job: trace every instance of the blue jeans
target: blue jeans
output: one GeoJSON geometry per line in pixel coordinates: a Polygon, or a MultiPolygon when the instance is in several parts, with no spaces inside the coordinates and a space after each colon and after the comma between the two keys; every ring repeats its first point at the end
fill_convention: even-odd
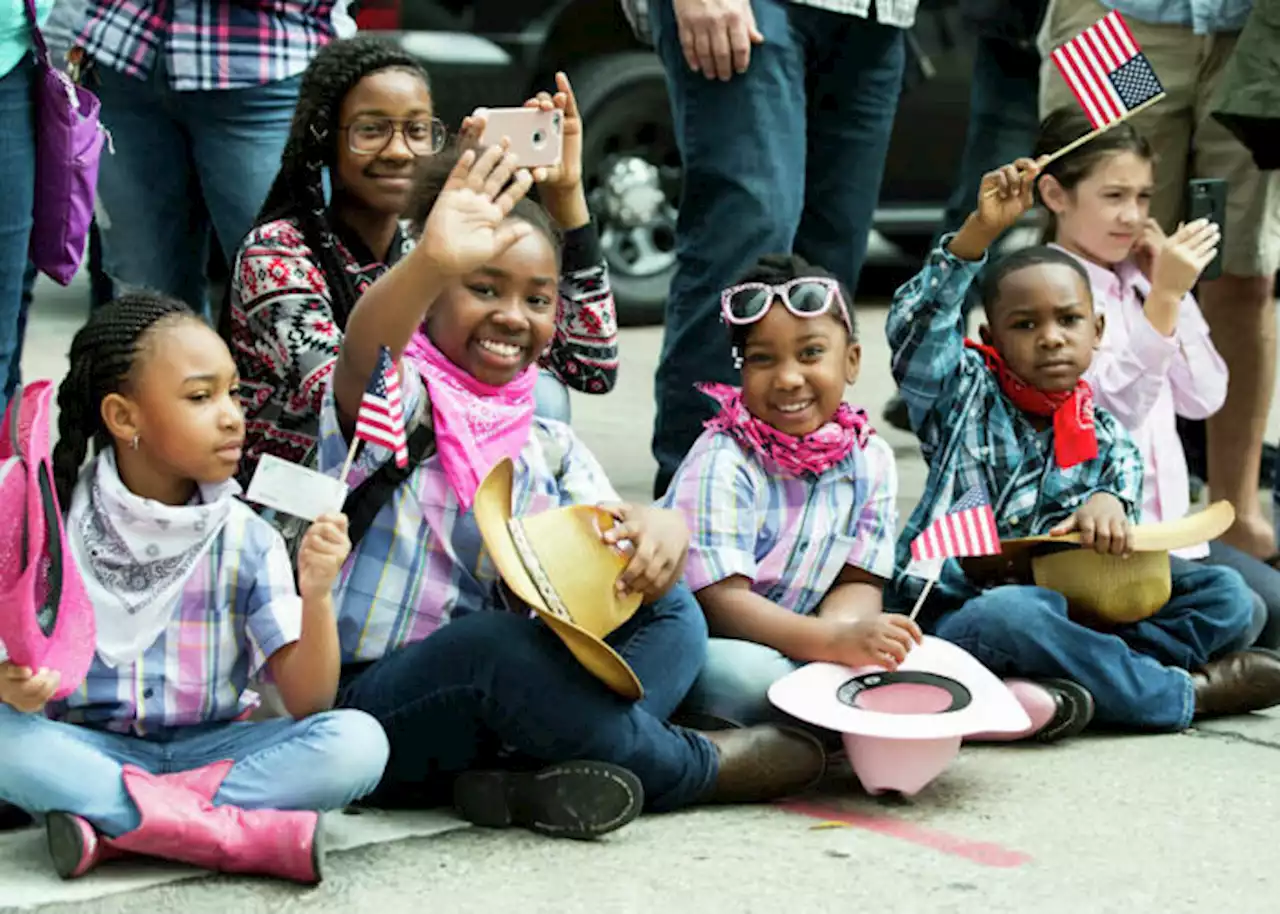
{"type": "Polygon", "coordinates": [[[1104,633],[1070,621],[1065,600],[1059,593],[1033,586],[1003,586],[991,589],[937,620],[932,633],[965,649],[999,676],[1060,677],[1075,681],[1094,694],[1097,722],[1143,729],[1173,731],[1187,728],[1195,711],[1195,689],[1189,673],[1230,648],[1238,647],[1253,617],[1253,598],[1240,575],[1229,569],[1172,559],[1172,597],[1165,607],[1149,619],[1104,633]]]}
{"type": "Polygon", "coordinates": [[[774,682],[804,665],[765,645],[737,639],[711,638],[708,646],[706,663],[682,706],[684,711],[710,715],[743,726],[770,723],[786,722],[794,725],[795,720],[775,707],[768,699],[768,690],[774,682]]]}
{"type": "Polygon", "coordinates": [[[27,297],[34,276],[29,270],[28,256],[33,218],[36,153],[35,144],[35,114],[33,102],[34,63],[28,56],[0,79],[0,172],[3,176],[4,192],[0,196],[0,381],[4,386],[0,399],[1,410],[18,382],[27,297]]]}
{"type": "Polygon", "coordinates": [[[717,771],[718,755],[705,737],[665,722],[683,699],[704,661],[707,635],[704,617],[691,592],[680,584],[660,600],[646,606],[606,640],[628,661],[646,689],[642,701],[631,703],[611,691],[575,660],[559,638],[540,621],[500,610],[484,610],[457,617],[425,639],[403,647],[347,676],[339,699],[343,705],[367,711],[383,724],[390,740],[391,758],[384,783],[372,801],[388,806],[446,803],[453,776],[468,769],[497,765],[513,767],[586,759],[615,763],[634,772],[643,784],[648,808],[667,811],[696,801],[712,784],[717,771]]]}
{"type": "Polygon", "coordinates": [[[670,1],[649,4],[656,45],[665,69],[676,136],[684,167],[676,243],[677,265],[666,308],[663,347],[655,379],[656,417],[651,449],[659,465],[654,494],[659,497],[713,410],[711,401],[693,388],[698,381],[740,382],[730,355],[729,337],[720,320],[719,293],[766,253],[793,252],[831,271],[854,290],[865,255],[903,76],[905,53],[903,31],[866,19],[777,0],[755,0],[752,8],[766,43],[753,48],[748,71],[725,82],[707,79],[687,68],[670,1]]]}
{"type": "Polygon", "coordinates": [[[37,816],[58,810],[81,816],[112,838],[139,827],[139,813],[122,782],[121,767],[128,763],[153,774],[177,773],[228,760],[235,763],[215,798],[216,803],[254,809],[324,810],[341,808],[374,790],[383,773],[388,753],[386,737],[370,716],[347,711],[327,712],[298,721],[288,718],[176,728],[142,738],[53,721],[39,715],[22,714],[0,703],[0,799],[37,816]]]}
{"type": "Polygon", "coordinates": [[[1207,564],[1230,568],[1240,573],[1249,589],[1258,597],[1263,610],[1251,630],[1247,645],[1275,649],[1280,648],[1280,570],[1243,552],[1218,541],[1210,543],[1210,555],[1204,560],[1207,564]]]}
{"type": "Polygon", "coordinates": [[[535,414],[543,418],[571,424],[571,404],[568,388],[552,373],[540,367],[535,388],[535,414]]]}
{"type": "Polygon", "coordinates": [[[119,292],[130,286],[151,288],[178,298],[208,315],[206,271],[211,226],[229,263],[252,226],[277,172],[297,100],[300,76],[247,89],[177,92],[169,89],[164,67],[158,65],[149,80],[141,80],[105,67],[96,67],[103,123],[112,133],[115,154],[102,157],[98,189],[105,265],[119,292]]]}

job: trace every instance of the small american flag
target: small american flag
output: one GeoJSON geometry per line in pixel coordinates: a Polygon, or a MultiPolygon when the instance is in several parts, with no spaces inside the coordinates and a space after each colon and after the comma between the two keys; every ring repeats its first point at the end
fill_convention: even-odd
{"type": "Polygon", "coordinates": [[[407,439],[397,370],[388,348],[384,345],[380,350],[378,362],[360,405],[355,430],[355,438],[393,450],[397,466],[402,468],[408,465],[407,439]]]}
{"type": "Polygon", "coordinates": [[[1000,542],[993,512],[981,486],[975,485],[953,505],[948,513],[931,524],[911,542],[911,553],[914,560],[923,561],[957,557],[991,555],[1001,552],[1000,542]]]}
{"type": "Polygon", "coordinates": [[[1100,129],[1121,119],[1131,110],[1164,94],[1163,87],[1120,13],[1113,11],[1052,52],[1052,59],[1095,128],[1100,129]]]}

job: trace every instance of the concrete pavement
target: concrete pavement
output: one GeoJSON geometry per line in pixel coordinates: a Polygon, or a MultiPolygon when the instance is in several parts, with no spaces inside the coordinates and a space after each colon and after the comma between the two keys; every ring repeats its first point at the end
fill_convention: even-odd
{"type": "MultiPolygon", "coordinates": [[[[45,907],[48,914],[180,911],[186,914],[272,912],[591,912],[882,912],[886,914],[965,912],[1068,914],[1229,911],[1235,914],[1269,914],[1280,910],[1280,878],[1274,867],[1280,796],[1280,713],[1219,722],[1176,736],[1091,735],[1060,746],[972,747],[926,791],[910,802],[869,799],[847,781],[837,781],[803,806],[696,810],[646,818],[596,844],[557,842],[525,834],[470,831],[373,847],[332,858],[327,883],[313,891],[253,880],[209,878],[81,904],[45,907]]],[[[660,332],[642,328],[624,332],[621,387],[607,398],[574,397],[575,426],[600,457],[625,497],[647,497],[654,468],[647,450],[652,411],[651,376],[660,332]]],[[[61,376],[69,337],[83,317],[82,300],[45,287],[38,296],[25,365],[28,377],[61,376]]],[[[865,352],[863,377],[850,396],[876,415],[891,387],[882,333],[883,309],[861,313],[865,352]]],[[[924,469],[910,436],[883,429],[899,456],[902,511],[909,511],[922,486],[924,469]]],[[[1280,427],[1273,413],[1272,441],[1280,427]]]]}

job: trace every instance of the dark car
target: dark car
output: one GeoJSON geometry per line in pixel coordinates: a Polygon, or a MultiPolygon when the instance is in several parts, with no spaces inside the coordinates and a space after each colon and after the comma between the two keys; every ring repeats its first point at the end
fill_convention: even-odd
{"type": "MultiPolygon", "coordinates": [[[[681,177],[680,161],[673,135],[663,70],[654,52],[635,39],[616,0],[479,0],[364,0],[354,12],[362,32],[384,33],[424,63],[430,74],[438,116],[453,128],[475,108],[515,105],[551,82],[557,68],[569,72],[586,125],[584,167],[590,202],[602,233],[622,322],[631,324],[658,321],[674,267],[674,229],[681,177]]],[[[939,225],[965,135],[972,46],[953,9],[921,9],[916,27],[909,33],[910,60],[889,155],[870,253],[871,263],[917,258],[939,225]]]]}

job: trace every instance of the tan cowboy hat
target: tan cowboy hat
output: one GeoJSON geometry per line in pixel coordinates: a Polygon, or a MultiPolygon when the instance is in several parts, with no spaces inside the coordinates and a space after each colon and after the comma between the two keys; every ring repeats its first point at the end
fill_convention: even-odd
{"type": "MultiPolygon", "coordinates": [[[[992,557],[995,563],[1026,575],[1029,561],[1031,579],[1036,585],[1063,594],[1077,621],[1107,627],[1141,621],[1159,611],[1172,596],[1169,551],[1192,546],[1217,538],[1230,527],[1236,517],[1230,502],[1220,501],[1199,512],[1172,521],[1136,525],[1133,529],[1134,553],[1128,557],[1101,555],[1091,549],[1081,548],[1078,532],[1062,536],[1044,535],[1001,541],[1001,556],[992,557]]],[[[966,570],[991,569],[994,562],[965,561],[966,570]]]]}
{"type": "Polygon", "coordinates": [[[615,582],[628,563],[629,556],[601,541],[601,533],[617,522],[609,512],[594,506],[571,506],[517,518],[512,513],[513,463],[505,458],[490,471],[477,490],[472,508],[487,551],[508,588],[544,620],[585,668],[619,694],[634,701],[643,697],[643,687],[631,667],[603,640],[633,616],[643,600],[639,594],[620,595],[615,582]]]}

